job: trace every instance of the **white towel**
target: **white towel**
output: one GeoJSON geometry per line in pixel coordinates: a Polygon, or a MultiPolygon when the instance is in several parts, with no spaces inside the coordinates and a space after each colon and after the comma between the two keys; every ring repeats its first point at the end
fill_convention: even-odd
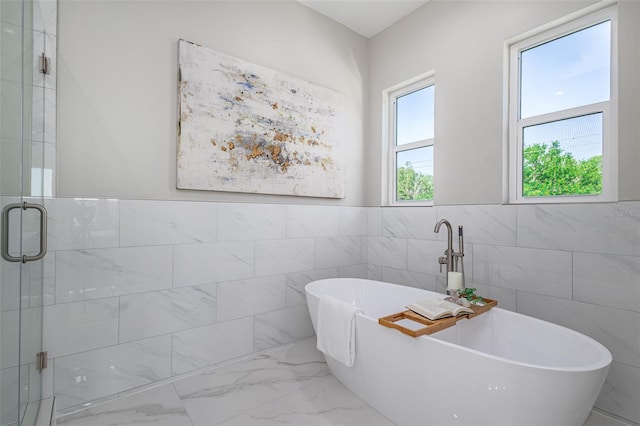
{"type": "Polygon", "coordinates": [[[357,313],[362,311],[357,307],[331,296],[325,295],[320,297],[317,322],[317,349],[349,367],[353,366],[355,359],[355,317],[357,313]]]}

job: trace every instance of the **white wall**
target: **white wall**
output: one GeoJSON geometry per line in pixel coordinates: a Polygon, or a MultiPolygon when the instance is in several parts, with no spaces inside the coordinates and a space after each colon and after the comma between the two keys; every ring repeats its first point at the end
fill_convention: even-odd
{"type": "Polygon", "coordinates": [[[151,199],[283,202],[362,205],[364,137],[367,71],[365,38],[294,1],[221,2],[217,1],[81,1],[61,0],[59,6],[59,39],[58,62],[59,95],[58,104],[59,139],[57,196],[77,196],[151,199]],[[347,193],[345,200],[332,200],[175,190],[175,173],[177,80],[177,41],[179,37],[344,93],[347,107],[346,123],[347,193]]]}
{"type": "Polygon", "coordinates": [[[619,95],[619,151],[620,183],[619,196],[620,200],[640,200],[640,149],[640,98],[640,41],[640,2],[629,0],[623,0],[619,7],[619,95]]]}
{"type": "MultiPolygon", "coordinates": [[[[512,1],[432,1],[371,40],[369,46],[369,133],[366,163],[367,201],[369,205],[381,205],[381,131],[382,115],[381,94],[383,90],[430,70],[436,71],[435,166],[435,203],[439,205],[456,204],[489,204],[502,202],[503,176],[503,50],[505,40],[590,5],[594,1],[512,1]]],[[[623,0],[619,5],[620,94],[620,200],[640,200],[640,176],[637,166],[640,161],[638,115],[640,98],[639,67],[640,38],[637,25],[640,20],[640,4],[623,0]]]]}

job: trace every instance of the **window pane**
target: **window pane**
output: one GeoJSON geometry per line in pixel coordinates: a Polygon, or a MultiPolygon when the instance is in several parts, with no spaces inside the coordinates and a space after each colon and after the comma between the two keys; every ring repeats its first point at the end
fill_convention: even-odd
{"type": "Polygon", "coordinates": [[[396,99],[396,145],[398,146],[422,140],[434,138],[434,86],[432,85],[402,96],[396,99]]]}
{"type": "Polygon", "coordinates": [[[396,201],[423,200],[433,200],[433,146],[419,148],[396,153],[396,201]]]}
{"type": "Polygon", "coordinates": [[[520,117],[525,118],[608,100],[610,99],[610,53],[611,24],[609,20],[521,52],[521,108],[520,117]]]}
{"type": "Polygon", "coordinates": [[[602,112],[523,128],[523,185],[522,192],[524,197],[601,194],[602,190],[602,112]]]}

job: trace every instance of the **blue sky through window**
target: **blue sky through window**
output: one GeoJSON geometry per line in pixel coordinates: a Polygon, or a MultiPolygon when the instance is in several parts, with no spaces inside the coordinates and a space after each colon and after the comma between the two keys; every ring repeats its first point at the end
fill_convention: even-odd
{"type": "Polygon", "coordinates": [[[396,143],[398,146],[422,140],[434,138],[434,86],[432,85],[397,98],[396,103],[396,143]]]}
{"type": "MultiPolygon", "coordinates": [[[[605,21],[521,52],[520,65],[521,78],[520,97],[520,117],[526,118],[610,100],[611,26],[611,21],[605,21]]],[[[524,147],[537,143],[544,143],[549,145],[554,141],[559,141],[562,149],[570,153],[578,160],[584,160],[602,154],[602,114],[591,114],[580,117],[532,126],[523,129],[524,147]]]]}
{"type": "MultiPolygon", "coordinates": [[[[396,98],[396,145],[400,146],[415,142],[434,138],[434,99],[435,85],[430,85],[400,97],[396,98]]],[[[404,167],[408,161],[416,172],[428,175],[433,175],[433,147],[413,149],[397,153],[396,162],[398,167],[404,167]]]]}
{"type": "Polygon", "coordinates": [[[521,108],[520,117],[524,118],[610,100],[610,40],[611,24],[609,20],[521,52],[521,108]]]}

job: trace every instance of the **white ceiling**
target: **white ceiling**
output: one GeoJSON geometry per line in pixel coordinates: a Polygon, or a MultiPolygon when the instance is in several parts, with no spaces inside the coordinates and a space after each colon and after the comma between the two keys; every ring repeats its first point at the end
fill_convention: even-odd
{"type": "Polygon", "coordinates": [[[354,31],[368,38],[372,37],[379,32],[383,30],[410,13],[427,2],[429,0],[297,0],[301,3],[323,14],[348,27],[354,31]]]}

